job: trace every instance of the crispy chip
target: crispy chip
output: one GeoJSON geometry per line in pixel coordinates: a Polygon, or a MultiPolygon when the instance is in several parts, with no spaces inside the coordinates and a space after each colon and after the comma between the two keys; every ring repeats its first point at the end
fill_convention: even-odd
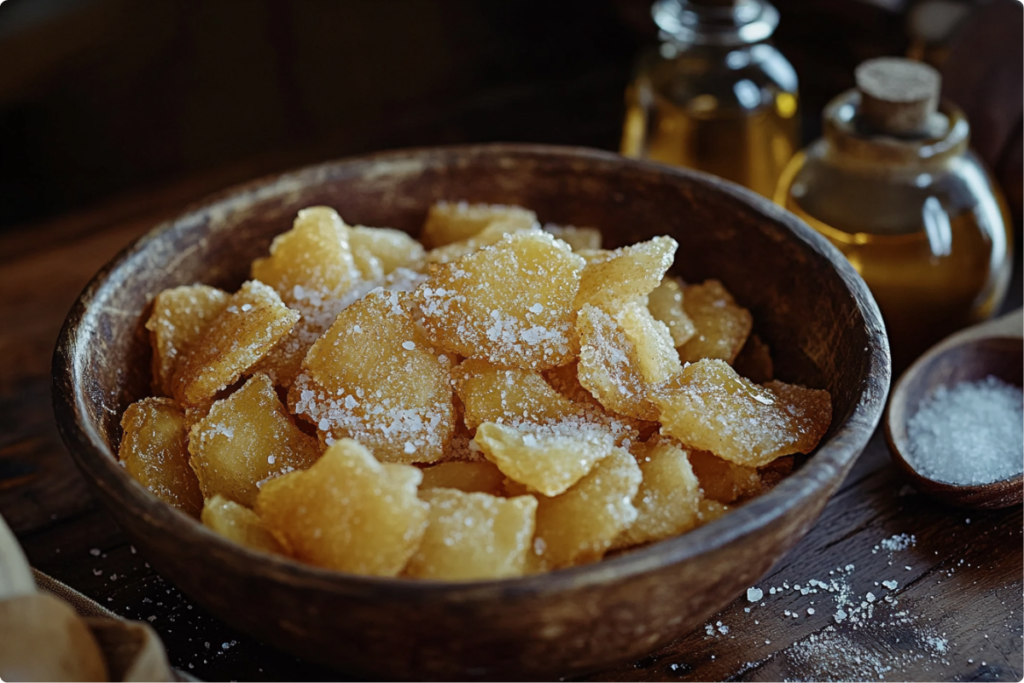
{"type": "Polygon", "coordinates": [[[666,325],[654,318],[645,305],[635,302],[629,302],[621,305],[615,316],[616,323],[632,346],[631,362],[638,369],[644,383],[650,385],[665,382],[681,372],[682,367],[670,333],[666,325]]]}
{"type": "Polygon", "coordinates": [[[537,500],[529,495],[506,499],[483,493],[466,493],[451,489],[438,488],[422,492],[422,498],[430,504],[427,527],[419,547],[406,568],[406,575],[418,578],[455,581],[509,578],[522,575],[533,536],[537,500]]]}
{"type": "Polygon", "coordinates": [[[435,248],[470,238],[480,233],[491,224],[500,221],[529,228],[537,224],[537,217],[533,212],[517,206],[478,204],[469,204],[465,202],[452,203],[441,201],[430,208],[420,239],[427,248],[435,248]]]}
{"type": "Polygon", "coordinates": [[[556,497],[538,497],[535,534],[531,562],[533,571],[540,569],[554,569],[599,560],[612,545],[617,536],[636,521],[638,513],[631,501],[635,498],[643,476],[635,459],[626,451],[616,448],[612,453],[594,466],[590,473],[566,492],[556,497]]]}
{"type": "Polygon", "coordinates": [[[259,517],[252,510],[216,494],[212,499],[207,500],[202,510],[201,519],[204,525],[229,540],[252,549],[270,553],[285,554],[284,548],[265,527],[259,517]]]}
{"type": "Polygon", "coordinates": [[[150,331],[153,350],[153,390],[165,396],[172,396],[172,380],[180,361],[204,334],[214,319],[221,314],[228,304],[229,294],[216,288],[203,285],[191,285],[164,290],[155,298],[152,313],[145,326],[150,331]]]}
{"type": "Polygon", "coordinates": [[[577,412],[576,406],[553,389],[537,371],[498,368],[482,360],[469,359],[457,366],[452,373],[453,384],[465,408],[465,423],[472,429],[485,422],[510,422],[516,420],[539,423],[555,421],[577,412]]]}
{"type": "Polygon", "coordinates": [[[359,281],[361,276],[352,254],[347,227],[333,208],[317,206],[300,210],[291,230],[277,236],[271,244],[269,257],[257,259],[252,264],[252,278],[274,288],[286,303],[292,304],[299,303],[313,296],[324,299],[341,296],[359,281]]]}
{"type": "Polygon", "coordinates": [[[471,237],[461,240],[433,249],[426,253],[424,260],[425,264],[441,264],[450,263],[475,252],[484,247],[494,245],[501,241],[506,235],[522,232],[542,232],[534,225],[529,225],[517,220],[498,220],[471,237]]]}
{"type": "Polygon", "coordinates": [[[493,495],[503,495],[504,489],[503,484],[504,476],[498,468],[488,460],[480,461],[459,461],[443,462],[423,469],[423,480],[420,486],[421,492],[428,489],[441,488],[454,489],[468,493],[487,493],[493,495]]]}
{"type": "Polygon", "coordinates": [[[579,419],[570,419],[551,425],[534,425],[522,424],[517,426],[485,423],[478,427],[475,439],[485,456],[510,478],[548,496],[554,496],[564,492],[589,472],[597,462],[609,455],[615,447],[614,437],[604,429],[579,419]]]}
{"type": "Polygon", "coordinates": [[[217,316],[182,361],[174,377],[172,387],[175,398],[183,405],[195,405],[211,397],[237,380],[267,354],[275,344],[287,335],[299,317],[298,313],[287,308],[273,289],[258,281],[249,281],[244,284],[238,292],[230,297],[223,312],[217,316]]]}
{"type": "Polygon", "coordinates": [[[577,373],[579,382],[607,409],[625,415],[645,420],[656,420],[658,416],[657,408],[647,399],[648,387],[636,358],[635,347],[612,317],[603,310],[594,306],[586,305],[579,312],[576,327],[579,335],[580,351],[577,373]]]}
{"type": "Polygon", "coordinates": [[[213,404],[208,415],[193,426],[189,436],[189,450],[192,455],[191,464],[198,478],[204,497],[211,498],[217,494],[248,507],[254,504],[260,486],[269,479],[294,470],[307,469],[319,456],[319,447],[315,439],[300,431],[280,402],[271,382],[265,375],[258,374],[250,378],[243,387],[227,398],[213,404]]]}
{"type": "Polygon", "coordinates": [[[675,240],[665,235],[647,241],[615,250],[592,260],[588,259],[575,300],[575,308],[579,309],[588,304],[614,311],[618,305],[648,294],[658,286],[668,268],[672,265],[675,252],[678,246],[675,240]]]}
{"type": "Polygon", "coordinates": [[[827,392],[773,382],[764,388],[741,377],[724,361],[707,359],[687,366],[680,375],[653,394],[653,399],[660,409],[663,431],[689,446],[711,452],[723,459],[750,467],[761,466],[783,455],[812,451],[829,426],[831,419],[831,401],[827,392]]]}
{"type": "Polygon", "coordinates": [[[121,424],[124,431],[119,450],[120,461],[131,476],[160,499],[194,517],[199,515],[203,502],[198,482],[188,463],[187,436],[184,414],[170,398],[147,398],[130,405],[122,417],[121,424]]]}
{"type": "Polygon", "coordinates": [[[595,228],[568,226],[562,226],[551,224],[545,224],[543,229],[568,244],[575,252],[600,250],[602,246],[602,233],[595,228]]]}
{"type": "Polygon", "coordinates": [[[684,533],[699,525],[699,504],[702,497],[700,486],[685,452],[674,444],[656,439],[638,448],[636,458],[642,474],[642,482],[632,502],[638,513],[636,521],[616,537],[613,547],[626,547],[659,540],[684,533]]]}
{"type": "Polygon", "coordinates": [[[425,255],[424,247],[413,238],[403,231],[387,228],[370,228],[362,226],[354,226],[349,229],[348,238],[353,253],[363,253],[371,255],[376,258],[381,267],[383,276],[389,275],[400,268],[415,270],[421,266],[425,255]]]}
{"type": "Polygon", "coordinates": [[[527,369],[545,369],[573,361],[573,303],[583,262],[566,244],[539,230],[508,235],[494,246],[486,247],[453,263],[433,267],[429,279],[417,291],[427,333],[437,346],[465,357],[488,359],[492,364],[527,369]]]}
{"type": "Polygon", "coordinates": [[[298,378],[289,395],[295,413],[309,420],[327,444],[343,437],[352,438],[371,449],[376,457],[389,462],[433,462],[441,458],[454,430],[454,408],[447,364],[434,354],[416,328],[410,307],[410,295],[382,290],[373,292],[343,311],[331,327],[311,348],[303,364],[305,372],[298,378]]]}
{"type": "Polygon", "coordinates": [[[689,461],[703,491],[705,497],[723,503],[730,503],[759,494],[762,488],[760,475],[757,468],[749,467],[724,460],[707,451],[691,449],[689,453],[689,461]]]}
{"type": "Polygon", "coordinates": [[[675,347],[680,347],[693,337],[696,333],[696,328],[693,322],[685,312],[683,304],[684,292],[678,280],[672,277],[664,277],[659,285],[648,296],[648,308],[655,319],[660,321],[668,327],[675,347]]]}
{"type": "Polygon", "coordinates": [[[701,284],[688,286],[684,291],[683,308],[695,326],[697,333],[679,349],[681,359],[685,362],[695,362],[704,358],[721,359],[731,364],[743,346],[752,328],[752,317],[748,310],[738,305],[721,283],[716,280],[709,280],[701,284]]]}
{"type": "Polygon", "coordinates": [[[402,570],[418,546],[426,528],[429,505],[418,498],[417,487],[423,477],[420,470],[412,466],[380,463],[361,445],[351,439],[342,439],[329,448],[317,462],[306,471],[291,473],[265,483],[257,499],[256,510],[265,525],[297,559],[322,567],[363,575],[395,576],[402,570]]]}

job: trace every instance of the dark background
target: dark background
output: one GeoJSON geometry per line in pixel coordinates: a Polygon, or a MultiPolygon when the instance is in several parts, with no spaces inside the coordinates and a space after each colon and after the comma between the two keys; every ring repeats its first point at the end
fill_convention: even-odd
{"type": "MultiPolygon", "coordinates": [[[[646,0],[10,0],[0,5],[0,228],[30,223],[199,174],[213,174],[225,184],[303,164],[363,152],[409,146],[490,141],[530,141],[618,149],[624,91],[638,50],[657,38],[646,0]]],[[[906,0],[777,0],[782,19],[774,41],[795,65],[801,80],[806,140],[817,134],[821,108],[828,99],[852,85],[853,66],[868,57],[907,53],[906,0]]],[[[1009,49],[1021,53],[1020,2],[1006,0],[1012,19],[1009,49]]],[[[999,164],[1006,135],[1000,134],[992,164],[999,164]]],[[[1019,74],[1015,122],[1019,148],[1019,74]]]]}

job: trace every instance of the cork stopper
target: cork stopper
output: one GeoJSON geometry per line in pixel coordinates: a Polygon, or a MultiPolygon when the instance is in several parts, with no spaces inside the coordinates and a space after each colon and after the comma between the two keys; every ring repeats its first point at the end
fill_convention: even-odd
{"type": "Polygon", "coordinates": [[[862,62],[855,71],[855,80],[861,95],[860,117],[863,122],[872,129],[895,136],[913,136],[927,134],[930,122],[937,110],[942,77],[935,69],[926,64],[902,58],[877,58],[862,62]]]}

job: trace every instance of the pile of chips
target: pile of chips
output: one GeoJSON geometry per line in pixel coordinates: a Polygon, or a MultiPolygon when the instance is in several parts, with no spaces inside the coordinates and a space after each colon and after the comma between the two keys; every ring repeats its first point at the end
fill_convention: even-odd
{"type": "Polygon", "coordinates": [[[200,284],[166,290],[156,297],[146,325],[153,343],[153,396],[135,403],[124,413],[120,459],[131,475],[156,496],[239,544],[334,570],[369,575],[469,581],[513,577],[593,562],[615,552],[686,533],[771,487],[793,468],[793,454],[813,451],[832,421],[829,393],[774,381],[770,351],[751,331],[753,318],[718,281],[688,284],[668,274],[678,245],[669,236],[606,251],[596,229],[538,224],[535,213],[520,207],[441,202],[430,209],[420,242],[397,230],[346,225],[333,208],[313,207],[300,211],[292,229],[273,240],[269,255],[252,263],[251,279],[233,294],[200,284]]]}

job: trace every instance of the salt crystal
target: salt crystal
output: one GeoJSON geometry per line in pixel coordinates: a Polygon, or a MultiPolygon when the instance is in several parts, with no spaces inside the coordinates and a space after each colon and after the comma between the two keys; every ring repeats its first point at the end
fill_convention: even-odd
{"type": "Polygon", "coordinates": [[[808,615],[812,615],[816,613],[815,612],[814,608],[807,608],[806,612],[807,612],[808,615]]]}
{"type": "Polygon", "coordinates": [[[411,341],[406,341],[402,343],[402,347],[407,350],[411,350],[410,351],[415,349],[415,343],[411,341]]]}
{"type": "Polygon", "coordinates": [[[99,556],[101,552],[99,549],[95,548],[91,549],[90,549],[89,553],[93,556],[99,556]]]}
{"type": "Polygon", "coordinates": [[[543,312],[544,308],[542,304],[536,303],[528,309],[529,311],[535,314],[539,314],[543,312]]]}
{"type": "Polygon", "coordinates": [[[911,467],[924,476],[940,482],[967,485],[978,485],[1010,478],[1020,473],[1024,467],[1021,454],[1024,449],[1024,395],[1020,389],[991,376],[976,382],[963,382],[950,387],[942,386],[924,400],[916,414],[908,421],[907,430],[910,446],[905,456],[911,467]]]}
{"type": "Polygon", "coordinates": [[[890,590],[894,590],[897,588],[898,584],[896,581],[890,580],[888,581],[883,581],[882,584],[885,587],[890,590]]]}
{"type": "Polygon", "coordinates": [[[748,588],[746,596],[749,602],[757,602],[761,600],[763,596],[763,591],[755,587],[750,587],[752,588],[748,588]]]}

